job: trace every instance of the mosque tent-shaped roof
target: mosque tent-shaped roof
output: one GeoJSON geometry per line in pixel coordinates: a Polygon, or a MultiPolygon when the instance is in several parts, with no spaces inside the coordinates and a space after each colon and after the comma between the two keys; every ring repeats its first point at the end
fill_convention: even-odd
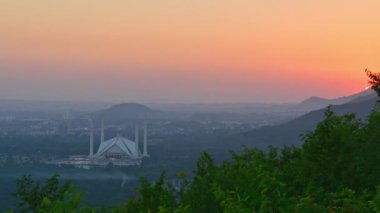
{"type": "Polygon", "coordinates": [[[117,136],[101,143],[98,150],[96,154],[97,157],[104,156],[108,154],[112,154],[125,155],[133,159],[138,157],[142,155],[139,149],[136,149],[136,142],[129,140],[119,135],[117,136]]]}

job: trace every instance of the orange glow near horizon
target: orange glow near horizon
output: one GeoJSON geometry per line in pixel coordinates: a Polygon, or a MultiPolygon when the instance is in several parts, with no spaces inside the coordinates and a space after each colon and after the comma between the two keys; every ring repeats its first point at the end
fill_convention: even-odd
{"type": "Polygon", "coordinates": [[[208,101],[297,101],[312,95],[317,95],[330,98],[360,91],[366,83],[365,66],[379,71],[380,63],[380,15],[377,10],[380,6],[380,2],[376,0],[319,1],[283,0],[254,1],[196,0],[187,2],[171,0],[158,1],[84,0],[52,1],[48,0],[18,1],[5,0],[0,3],[0,76],[0,98],[20,98],[86,100],[124,100],[197,102],[208,101]],[[13,88],[15,84],[23,84],[22,88],[13,88]],[[58,87],[53,92],[48,89],[52,86],[58,87]]]}

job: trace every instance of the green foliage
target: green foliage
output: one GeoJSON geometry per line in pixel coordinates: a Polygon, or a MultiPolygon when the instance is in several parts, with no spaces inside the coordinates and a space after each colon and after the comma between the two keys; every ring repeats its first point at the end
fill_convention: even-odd
{"type": "Polygon", "coordinates": [[[380,212],[380,187],[377,187],[377,191],[375,195],[372,200],[369,201],[369,209],[373,211],[371,212],[380,212]]]}
{"type": "Polygon", "coordinates": [[[328,191],[338,190],[340,186],[353,187],[361,182],[355,175],[358,169],[356,160],[358,151],[362,145],[361,141],[362,131],[362,123],[356,119],[354,114],[349,114],[342,116],[337,116],[328,108],[325,114],[325,119],[319,123],[315,130],[308,135],[302,148],[303,156],[302,175],[309,180],[308,184],[315,184],[324,188],[328,191]]]}
{"type": "Polygon", "coordinates": [[[160,177],[155,183],[151,184],[149,183],[143,178],[140,179],[141,188],[138,191],[138,197],[133,197],[125,203],[119,207],[117,207],[112,211],[117,212],[163,212],[161,213],[168,212],[174,212],[175,208],[177,207],[177,203],[173,191],[174,190],[171,186],[165,187],[165,173],[163,172],[160,177]]]}
{"type": "Polygon", "coordinates": [[[70,189],[71,185],[69,181],[65,182],[62,187],[58,185],[58,175],[56,174],[46,180],[44,185],[41,186],[41,183],[33,181],[30,175],[24,176],[17,180],[17,191],[12,194],[14,196],[18,196],[21,200],[19,204],[22,208],[21,211],[36,211],[48,202],[54,202],[57,200],[62,200],[66,192],[70,189]]]}
{"type": "Polygon", "coordinates": [[[44,183],[34,181],[30,175],[24,176],[17,180],[17,190],[12,195],[20,198],[19,207],[20,205],[20,212],[37,212],[41,213],[54,212],[94,212],[94,209],[80,206],[82,201],[81,193],[77,191],[76,186],[72,185],[69,180],[62,184],[59,183],[59,176],[60,175],[56,174],[51,177],[45,180],[44,183]]]}
{"type": "Polygon", "coordinates": [[[362,140],[363,138],[363,145],[360,149],[360,155],[359,153],[360,158],[358,158],[359,167],[362,170],[355,175],[357,176],[365,176],[361,177],[366,181],[361,183],[362,186],[366,188],[372,187],[380,182],[380,154],[379,156],[380,150],[380,112],[374,110],[369,117],[368,123],[363,129],[362,140]]]}
{"type": "Polygon", "coordinates": [[[212,188],[214,180],[217,178],[216,175],[217,167],[214,161],[210,155],[206,152],[202,152],[197,164],[197,169],[194,174],[196,174],[186,192],[183,198],[183,202],[187,205],[190,206],[191,212],[216,212],[221,210],[216,199],[213,194],[213,190],[212,188]]]}

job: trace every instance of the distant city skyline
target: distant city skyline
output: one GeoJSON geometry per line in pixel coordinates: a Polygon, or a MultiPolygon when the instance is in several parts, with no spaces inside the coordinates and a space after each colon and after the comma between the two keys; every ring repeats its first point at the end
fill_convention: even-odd
{"type": "Polygon", "coordinates": [[[380,71],[380,12],[380,0],[317,1],[285,0],[251,1],[203,0],[185,1],[166,0],[160,1],[84,0],[52,1],[48,0],[18,1],[5,0],[0,3],[0,99],[56,100],[75,101],[202,103],[239,102],[297,102],[312,96],[331,98],[348,95],[362,91],[368,85],[364,70],[368,68],[374,71],[380,71]]]}

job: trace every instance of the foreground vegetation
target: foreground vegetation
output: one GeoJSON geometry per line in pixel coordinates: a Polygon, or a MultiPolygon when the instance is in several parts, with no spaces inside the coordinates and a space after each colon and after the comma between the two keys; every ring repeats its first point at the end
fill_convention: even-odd
{"type": "MultiPolygon", "coordinates": [[[[286,147],[279,149],[271,147],[266,151],[255,149],[245,148],[243,154],[231,153],[232,159],[219,164],[215,163],[212,157],[206,152],[201,153],[196,169],[191,179],[184,173],[178,174],[178,183],[174,185],[166,182],[164,172],[155,183],[149,183],[144,178],[140,180],[141,184],[134,197],[119,205],[102,209],[96,209],[82,205],[81,195],[69,181],[60,185],[57,174],[50,178],[43,184],[34,182],[30,176],[25,176],[18,180],[18,188],[14,195],[20,198],[20,211],[45,212],[185,212],[298,212],[380,212],[380,117],[379,104],[377,104],[366,121],[362,121],[353,114],[338,116],[328,108],[325,113],[325,119],[318,124],[315,130],[304,135],[304,143],[302,147],[286,147]]],[[[373,89],[380,94],[380,75],[368,72],[373,89]]]]}

